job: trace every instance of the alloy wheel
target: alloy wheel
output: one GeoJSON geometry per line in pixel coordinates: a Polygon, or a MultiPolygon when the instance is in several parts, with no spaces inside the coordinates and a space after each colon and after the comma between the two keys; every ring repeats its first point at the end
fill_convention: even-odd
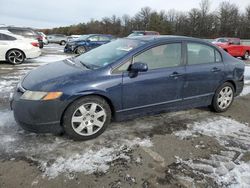
{"type": "Polygon", "coordinates": [[[23,62],[24,60],[24,54],[18,50],[11,50],[8,54],[8,61],[13,64],[19,64],[23,62]]]}
{"type": "Polygon", "coordinates": [[[225,108],[229,107],[233,100],[233,89],[231,87],[227,86],[225,87],[223,87],[219,93],[217,100],[218,106],[222,109],[227,109],[225,108]]]}
{"type": "Polygon", "coordinates": [[[78,54],[82,54],[86,52],[84,51],[86,51],[84,47],[78,47],[76,51],[77,53],[78,54]]]}
{"type": "Polygon", "coordinates": [[[71,120],[71,124],[74,131],[78,134],[84,136],[90,136],[96,133],[104,126],[106,119],[106,113],[103,107],[95,103],[88,103],[81,105],[73,114],[71,120]]]}

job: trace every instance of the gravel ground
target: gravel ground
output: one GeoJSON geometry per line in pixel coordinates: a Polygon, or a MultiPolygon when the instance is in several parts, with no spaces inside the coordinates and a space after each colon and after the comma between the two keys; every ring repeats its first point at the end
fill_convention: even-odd
{"type": "MultiPolygon", "coordinates": [[[[42,57],[26,61],[23,65],[13,66],[3,62],[0,66],[0,166],[0,187],[99,187],[202,187],[250,187],[250,108],[250,66],[247,67],[246,76],[246,83],[243,94],[236,98],[230,110],[221,114],[212,113],[208,108],[202,108],[138,118],[130,121],[112,123],[105,133],[96,139],[84,142],[75,142],[63,136],[56,136],[49,134],[39,135],[23,131],[15,122],[8,106],[8,96],[22,76],[31,70],[39,66],[69,57],[70,55],[64,54],[62,46],[50,44],[43,49],[42,57]]],[[[250,65],[250,61],[245,63],[250,65]]]]}

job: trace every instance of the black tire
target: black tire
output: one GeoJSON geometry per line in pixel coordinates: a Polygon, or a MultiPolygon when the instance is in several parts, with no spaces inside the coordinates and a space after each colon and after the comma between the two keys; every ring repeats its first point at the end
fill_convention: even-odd
{"type": "MultiPolygon", "coordinates": [[[[77,100],[71,104],[69,106],[66,110],[63,117],[63,127],[65,132],[71,139],[79,141],[87,140],[95,138],[102,134],[110,123],[111,121],[111,110],[109,105],[106,101],[106,100],[98,96],[87,96],[77,100]],[[87,103],[95,103],[101,106],[105,112],[106,114],[106,118],[102,127],[95,133],[91,135],[85,136],[87,135],[81,135],[79,134],[74,130],[72,120],[73,116],[79,108],[80,107],[85,104],[89,104],[87,103]]],[[[82,117],[86,117],[86,114],[85,116],[82,117]]]]}
{"type": "Polygon", "coordinates": [[[9,50],[6,55],[6,61],[7,61],[12,64],[14,65],[21,64],[23,63],[25,59],[25,55],[22,51],[17,49],[12,49],[14,50],[9,50]]]}
{"type": "Polygon", "coordinates": [[[65,42],[64,40],[60,42],[60,45],[65,45],[66,44],[66,40],[65,42]]]}
{"type": "Polygon", "coordinates": [[[249,58],[249,52],[247,50],[244,55],[245,56],[242,56],[243,61],[244,60],[248,60],[249,58]]]}
{"type": "Polygon", "coordinates": [[[83,46],[79,46],[75,49],[75,53],[80,55],[85,53],[86,52],[86,48],[83,46]]]}
{"type": "Polygon", "coordinates": [[[44,43],[41,41],[39,41],[39,47],[41,50],[44,46],[44,43]]]}
{"type": "Polygon", "coordinates": [[[226,82],[220,86],[216,91],[213,98],[211,106],[212,110],[219,113],[222,112],[224,112],[229,109],[232,104],[234,100],[235,93],[235,89],[233,85],[231,83],[227,82],[226,82]],[[220,107],[218,100],[219,99],[221,95],[220,96],[220,91],[221,93],[223,89],[227,88],[227,87],[231,88],[232,92],[232,98],[230,103],[227,107],[223,108],[220,107]]]}

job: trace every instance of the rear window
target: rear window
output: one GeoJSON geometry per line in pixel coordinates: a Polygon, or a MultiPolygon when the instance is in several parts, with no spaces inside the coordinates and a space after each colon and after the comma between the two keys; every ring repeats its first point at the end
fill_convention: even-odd
{"type": "Polygon", "coordinates": [[[34,36],[36,34],[34,32],[27,30],[23,30],[23,35],[26,36],[34,36]]]}
{"type": "Polygon", "coordinates": [[[23,35],[22,31],[17,29],[7,29],[14,34],[21,35],[23,35]]]}

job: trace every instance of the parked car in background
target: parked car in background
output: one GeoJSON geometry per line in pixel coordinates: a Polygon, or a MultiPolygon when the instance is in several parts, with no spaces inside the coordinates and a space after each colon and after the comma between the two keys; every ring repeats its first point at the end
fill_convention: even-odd
{"type": "Polygon", "coordinates": [[[62,34],[50,34],[52,35],[47,35],[48,42],[51,43],[56,43],[61,45],[65,45],[67,41],[67,36],[62,34]]]}
{"type": "Polygon", "coordinates": [[[92,49],[100,46],[109,42],[115,38],[111,35],[101,34],[91,34],[87,35],[81,35],[78,39],[71,41],[67,43],[64,49],[64,52],[73,52],[77,54],[82,54],[92,49]]]}
{"type": "Polygon", "coordinates": [[[143,36],[139,37],[118,39],[94,49],[79,56],[43,66],[29,72],[19,84],[11,100],[11,104],[16,120],[24,129],[35,132],[52,132],[56,133],[65,132],[72,138],[76,140],[92,139],[103,133],[112,120],[121,120],[142,115],[159,113],[164,111],[177,110],[202,106],[211,106],[215,112],[224,112],[232,105],[235,96],[241,93],[244,83],[244,62],[231,56],[223,50],[212,44],[199,39],[185,37],[163,36],[143,36]]]}
{"type": "Polygon", "coordinates": [[[71,41],[79,39],[81,35],[72,35],[67,37],[67,42],[71,42],[71,41]]]}
{"type": "Polygon", "coordinates": [[[26,58],[34,58],[40,56],[41,52],[38,41],[34,39],[25,38],[19,35],[16,35],[6,30],[0,30],[0,61],[7,61],[15,65],[23,63],[26,58]]]}
{"type": "Polygon", "coordinates": [[[243,60],[249,59],[250,51],[250,46],[244,45],[241,44],[241,40],[238,38],[227,38],[223,37],[225,38],[219,38],[215,39],[212,43],[220,47],[230,54],[231,55],[235,57],[242,57],[243,60]]]}
{"type": "Polygon", "coordinates": [[[129,35],[127,36],[130,37],[139,36],[148,35],[160,35],[160,33],[156,31],[134,31],[129,35]]]}
{"type": "Polygon", "coordinates": [[[12,33],[16,35],[20,35],[26,38],[37,40],[38,40],[39,44],[39,48],[43,48],[43,43],[42,36],[35,30],[31,28],[17,27],[9,26],[5,26],[7,27],[0,27],[0,30],[7,30],[12,33]]]}
{"type": "Polygon", "coordinates": [[[37,32],[42,36],[42,40],[44,45],[48,45],[48,43],[49,43],[46,35],[42,32],[37,32]]]}

